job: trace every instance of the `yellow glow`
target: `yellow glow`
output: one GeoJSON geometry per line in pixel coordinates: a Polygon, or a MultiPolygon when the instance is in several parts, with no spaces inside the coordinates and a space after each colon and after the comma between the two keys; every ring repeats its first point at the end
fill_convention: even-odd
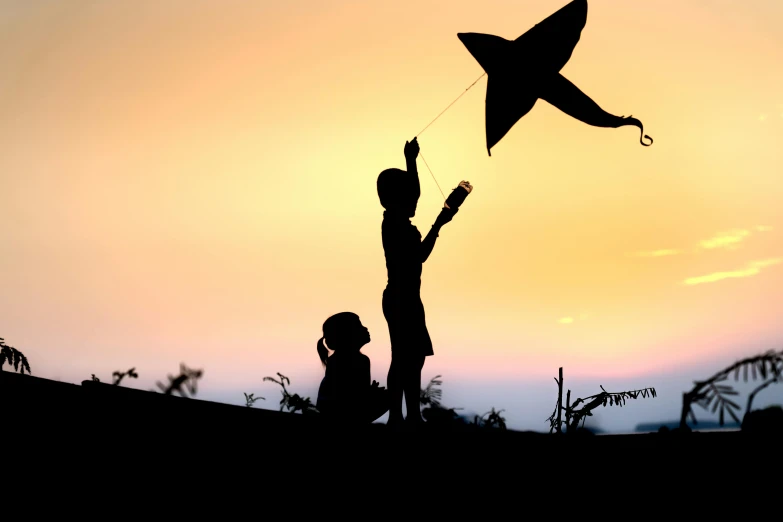
{"type": "MultiPolygon", "coordinates": [[[[387,274],[380,235],[382,212],[375,186],[378,173],[388,167],[404,168],[403,146],[483,72],[456,36],[458,32],[485,32],[513,40],[568,0],[513,2],[497,0],[350,2],[346,0],[255,2],[241,0],[100,2],[7,0],[0,3],[0,185],[4,219],[0,229],[0,336],[24,352],[38,375],[78,379],[136,366],[142,388],[185,364],[205,368],[204,389],[258,392],[262,377],[280,371],[292,378],[292,388],[316,387],[322,372],[315,348],[325,318],[340,311],[355,311],[371,332],[372,377],[384,384],[390,358],[388,330],[380,305],[387,274]]],[[[436,355],[426,362],[425,376],[443,372],[446,382],[502,376],[521,380],[566,366],[570,375],[611,373],[622,375],[715,360],[715,354],[739,354],[751,343],[778,339],[783,271],[747,261],[779,259],[783,218],[783,121],[772,117],[781,100],[782,1],[722,2],[719,9],[702,0],[590,2],[587,25],[563,74],[610,113],[638,117],[655,144],[642,148],[637,128],[604,129],[587,126],[540,100],[487,155],[485,137],[486,78],[479,82],[419,137],[422,153],[445,193],[466,179],[475,187],[453,221],[444,227],[423,272],[422,296],[436,355]],[[699,285],[728,278],[747,278],[736,285],[699,285]]],[[[426,235],[444,202],[437,185],[420,159],[421,198],[413,223],[426,235]]]]}
{"type": "Polygon", "coordinates": [[[751,276],[759,273],[759,269],[755,267],[741,270],[719,272],[703,276],[689,278],[685,280],[685,284],[690,285],[719,281],[728,278],[738,278],[751,276]]]}
{"type": "Polygon", "coordinates": [[[775,259],[770,259],[758,261],[751,262],[750,265],[754,267],[761,268],[781,263],[783,260],[783,258],[773,258],[775,259]]]}
{"type": "Polygon", "coordinates": [[[740,242],[749,235],[749,231],[742,229],[735,230],[722,233],[708,240],[700,241],[700,246],[706,249],[709,249],[734,246],[735,244],[740,242]]]}
{"type": "Polygon", "coordinates": [[[659,249],[661,250],[647,251],[643,251],[637,252],[633,255],[640,257],[659,257],[670,256],[678,254],[680,250],[672,249],[659,249]]]}
{"type": "Polygon", "coordinates": [[[783,258],[777,258],[768,260],[756,261],[749,263],[749,268],[739,270],[719,272],[703,276],[689,278],[684,281],[685,285],[692,285],[704,283],[714,282],[729,278],[739,278],[752,276],[760,273],[760,269],[769,266],[780,263],[783,258]]]}

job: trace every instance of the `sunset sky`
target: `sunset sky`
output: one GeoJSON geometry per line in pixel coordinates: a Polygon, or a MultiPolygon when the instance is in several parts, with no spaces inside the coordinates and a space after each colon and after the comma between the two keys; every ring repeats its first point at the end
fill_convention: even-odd
{"type": "MultiPolygon", "coordinates": [[[[261,378],[280,372],[291,378],[291,390],[314,398],[323,372],[315,349],[324,319],[340,311],[356,312],[371,332],[372,377],[385,385],[391,350],[380,301],[386,279],[376,178],[387,167],[405,168],[403,146],[484,72],[456,36],[460,32],[490,33],[512,40],[566,4],[566,0],[241,1],[237,0],[37,1],[7,0],[0,4],[0,234],[0,336],[27,355],[35,376],[73,382],[135,367],[141,376],[127,385],[149,390],[184,363],[204,370],[197,397],[243,405],[243,392],[265,396],[255,407],[276,408],[280,392],[261,378]]],[[[654,386],[660,397],[600,412],[596,421],[609,430],[631,430],[637,422],[678,418],[682,392],[739,358],[783,346],[783,30],[783,3],[778,0],[591,0],[582,37],[562,73],[611,114],[639,117],[655,144],[643,148],[636,127],[591,128],[541,101],[487,155],[484,133],[485,76],[419,137],[422,153],[445,194],[465,179],[475,188],[452,222],[445,226],[423,273],[422,294],[435,353],[424,365],[423,379],[443,375],[443,403],[474,413],[502,407],[511,428],[544,430],[555,402],[557,367],[564,366],[566,385],[576,396],[654,386]]],[[[437,185],[419,157],[422,194],[413,222],[425,235],[444,202],[437,185]]],[[[783,388],[769,387],[757,403],[783,401],[783,388]]]]}

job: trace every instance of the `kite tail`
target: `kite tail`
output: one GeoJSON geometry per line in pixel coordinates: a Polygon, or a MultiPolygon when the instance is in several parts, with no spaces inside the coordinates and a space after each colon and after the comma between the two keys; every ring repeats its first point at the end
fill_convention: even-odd
{"type": "Polygon", "coordinates": [[[638,127],[642,133],[640,143],[644,146],[652,145],[652,138],[643,134],[643,126],[639,120],[630,116],[626,117],[612,115],[601,108],[598,104],[562,75],[556,74],[541,82],[539,97],[556,107],[565,113],[591,126],[610,128],[617,128],[622,126],[633,125],[638,127]],[[648,139],[651,143],[645,143],[644,138],[648,139]]]}
{"type": "Polygon", "coordinates": [[[637,126],[640,130],[640,143],[644,146],[649,146],[653,144],[653,140],[650,136],[643,133],[643,124],[637,119],[631,116],[622,119],[624,121],[623,125],[632,125],[637,126]],[[645,138],[649,140],[649,143],[646,143],[643,141],[645,138]]]}

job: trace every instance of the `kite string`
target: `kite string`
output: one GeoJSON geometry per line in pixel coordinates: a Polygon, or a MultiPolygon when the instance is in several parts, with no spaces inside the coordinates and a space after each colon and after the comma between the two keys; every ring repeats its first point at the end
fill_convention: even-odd
{"type": "Polygon", "coordinates": [[[416,137],[421,134],[456,102],[471,88],[484,76],[487,74],[485,72],[480,76],[469,86],[454,100],[429,123],[418,133],[414,136],[416,137]]]}
{"type": "Polygon", "coordinates": [[[436,184],[444,199],[445,202],[446,198],[433,173],[422,154],[419,151],[419,155],[422,159],[425,165],[435,181],[436,184]]]}
{"type": "MultiPolygon", "coordinates": [[[[480,76],[470,85],[455,99],[444,109],[415,136],[415,139],[426,130],[443,114],[452,106],[471,88],[482,78],[487,74],[485,72],[480,76]]],[[[420,150],[419,154],[431,175],[443,197],[445,202],[446,198],[438,182],[420,150]]]]}

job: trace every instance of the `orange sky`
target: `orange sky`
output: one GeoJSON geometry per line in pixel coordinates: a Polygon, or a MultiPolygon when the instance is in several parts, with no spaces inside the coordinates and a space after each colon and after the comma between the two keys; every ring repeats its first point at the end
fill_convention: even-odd
{"type": "MultiPolygon", "coordinates": [[[[376,177],[385,167],[404,167],[403,146],[483,72],[455,34],[478,31],[513,39],[562,6],[566,1],[243,2],[239,1],[73,2],[4,2],[0,8],[0,188],[5,216],[0,231],[0,336],[27,354],[35,375],[75,382],[135,365],[141,378],[130,385],[148,389],[183,362],[206,370],[199,390],[242,403],[242,391],[277,397],[262,377],[279,371],[291,377],[293,390],[314,394],[322,372],[315,348],[324,318],[346,309],[358,313],[373,337],[363,351],[372,359],[373,377],[385,384],[390,353],[380,302],[386,275],[380,235],[382,212],[375,190],[376,177]]],[[[580,42],[562,73],[610,113],[638,117],[656,142],[649,148],[639,145],[637,128],[598,129],[576,121],[541,100],[487,156],[484,137],[484,77],[419,138],[423,154],[445,192],[467,178],[476,189],[441,236],[424,268],[422,294],[436,355],[427,361],[423,376],[444,375],[444,401],[464,383],[485,383],[482,401],[464,406],[509,408],[511,392],[491,387],[494,382],[550,381],[561,365],[569,375],[598,382],[625,378],[630,386],[655,386],[652,377],[686,365],[708,375],[738,357],[779,346],[783,273],[781,150],[783,134],[783,4],[777,1],[681,0],[592,0],[580,42]]],[[[414,223],[425,234],[443,202],[435,182],[419,159],[422,193],[414,223]]],[[[527,412],[511,412],[520,427],[528,421],[527,412]]],[[[551,411],[554,384],[542,407],[551,411]]]]}

